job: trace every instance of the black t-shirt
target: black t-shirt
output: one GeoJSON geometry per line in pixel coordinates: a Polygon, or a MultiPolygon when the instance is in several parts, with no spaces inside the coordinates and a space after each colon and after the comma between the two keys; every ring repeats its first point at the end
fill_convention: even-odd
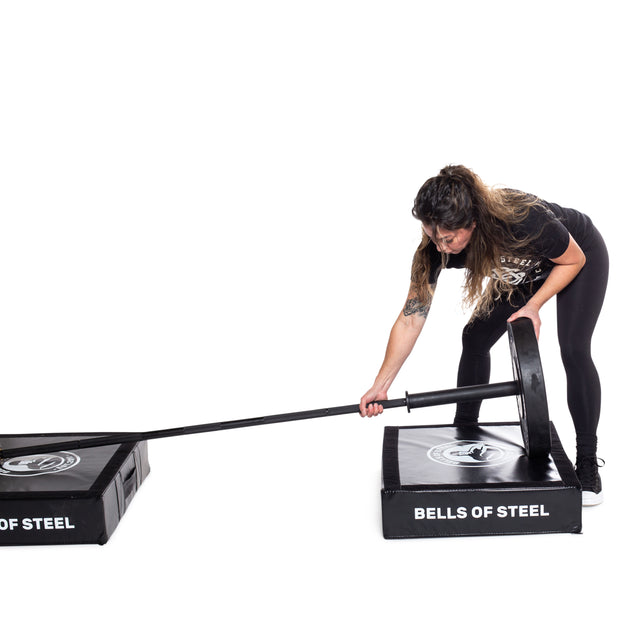
{"type": "MultiPolygon", "coordinates": [[[[515,285],[525,284],[546,279],[554,265],[553,260],[561,256],[568,249],[570,233],[582,249],[587,248],[593,235],[593,224],[589,217],[576,210],[562,207],[554,203],[539,200],[529,210],[527,217],[520,222],[513,225],[512,230],[516,239],[533,238],[531,244],[522,250],[516,250],[513,254],[501,256],[501,268],[499,272],[494,271],[493,277],[505,280],[515,285]]],[[[431,283],[434,284],[442,267],[442,256],[432,242],[429,246],[429,255],[431,266],[431,283]]],[[[466,249],[460,253],[449,255],[445,268],[464,268],[466,264],[466,249]]]]}

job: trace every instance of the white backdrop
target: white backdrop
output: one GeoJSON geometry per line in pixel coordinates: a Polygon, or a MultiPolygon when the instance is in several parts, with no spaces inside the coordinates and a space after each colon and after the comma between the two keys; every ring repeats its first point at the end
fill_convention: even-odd
{"type": "MultiPolygon", "coordinates": [[[[604,385],[600,441],[606,501],[584,514],[584,534],[400,541],[382,539],[379,504],[381,443],[384,426],[450,422],[453,406],[407,413],[397,410],[369,422],[355,415],[150,442],[151,473],[107,546],[3,548],[3,634],[39,628],[50,638],[186,634],[234,638],[421,637],[447,631],[449,637],[537,638],[548,632],[594,637],[633,615],[631,593],[619,583],[618,570],[638,571],[636,498],[628,449],[633,450],[637,385],[631,362],[638,359],[634,282],[638,159],[637,37],[631,2],[434,2],[138,1],[119,2],[4,2],[0,3],[2,348],[0,370],[2,432],[148,430],[357,402],[377,373],[391,325],[403,303],[420,226],[410,217],[411,202],[422,182],[450,162],[471,166],[488,184],[505,184],[589,213],[609,243],[612,261],[610,289],[593,348],[604,385]]],[[[460,305],[460,273],[445,273],[421,341],[392,388],[392,396],[454,386],[465,312],[460,305]]],[[[575,452],[551,301],[543,311],[541,346],[552,416],[570,456],[575,452]]],[[[516,419],[515,399],[485,402],[483,419],[516,419]]],[[[511,379],[507,342],[494,348],[492,381],[511,379]]]]}

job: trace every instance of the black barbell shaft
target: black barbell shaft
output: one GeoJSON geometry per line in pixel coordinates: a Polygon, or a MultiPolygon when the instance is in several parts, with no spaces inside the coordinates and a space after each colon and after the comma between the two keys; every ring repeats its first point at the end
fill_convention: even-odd
{"type": "Polygon", "coordinates": [[[417,408],[477,400],[489,399],[514,395],[518,395],[520,391],[520,384],[516,381],[481,385],[476,385],[445,390],[407,395],[408,402],[407,406],[408,410],[417,408]]]}
{"type": "MultiPolygon", "coordinates": [[[[143,432],[123,432],[77,440],[67,440],[37,445],[0,450],[0,459],[54,452],[62,450],[72,450],[142,441],[268,424],[342,415],[359,412],[360,408],[358,404],[353,404],[328,408],[272,415],[254,418],[236,420],[143,432]]],[[[489,399],[520,394],[520,384],[516,381],[471,386],[414,394],[406,394],[404,398],[378,401],[385,409],[406,406],[408,411],[412,409],[475,400],[489,399]]]]}

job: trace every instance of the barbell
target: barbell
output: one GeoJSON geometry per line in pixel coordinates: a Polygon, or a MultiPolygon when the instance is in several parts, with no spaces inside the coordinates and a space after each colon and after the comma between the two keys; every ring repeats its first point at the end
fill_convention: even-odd
{"type": "MultiPolygon", "coordinates": [[[[538,346],[532,322],[527,318],[519,318],[507,325],[514,377],[514,381],[471,386],[414,394],[406,393],[403,398],[378,401],[385,409],[403,407],[408,410],[446,404],[511,396],[516,395],[525,452],[531,457],[547,456],[550,451],[551,443],[547,399],[538,346]]],[[[123,432],[74,440],[67,440],[38,445],[0,450],[0,459],[104,446],[253,426],[349,414],[359,412],[359,404],[353,404],[306,411],[278,414],[254,418],[235,420],[183,427],[141,432],[123,432]]]]}

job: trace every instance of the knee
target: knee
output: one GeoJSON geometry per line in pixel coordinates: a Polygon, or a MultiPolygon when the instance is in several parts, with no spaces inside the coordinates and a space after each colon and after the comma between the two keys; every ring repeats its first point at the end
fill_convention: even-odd
{"type": "Polygon", "coordinates": [[[488,340],[478,332],[471,329],[469,325],[467,325],[462,332],[462,347],[464,353],[476,356],[488,356],[489,354],[490,348],[488,340]]]}
{"type": "Polygon", "coordinates": [[[590,346],[577,344],[575,342],[571,342],[560,347],[561,358],[566,371],[570,369],[577,370],[592,366],[592,362],[590,350],[590,346]]]}

